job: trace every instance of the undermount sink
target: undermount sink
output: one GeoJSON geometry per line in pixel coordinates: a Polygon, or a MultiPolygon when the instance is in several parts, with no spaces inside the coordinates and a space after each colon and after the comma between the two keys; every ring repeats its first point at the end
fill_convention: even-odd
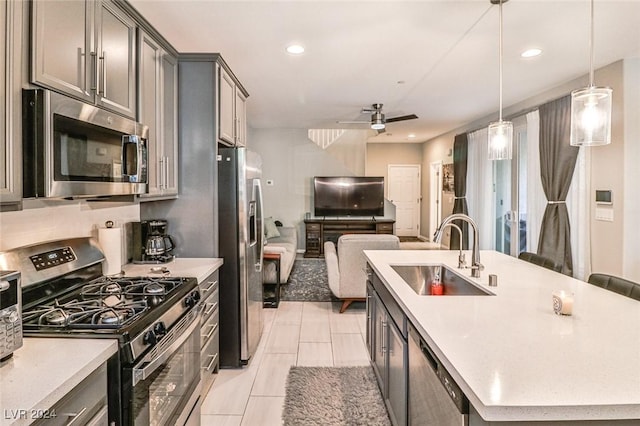
{"type": "Polygon", "coordinates": [[[410,287],[419,295],[430,296],[429,287],[430,283],[438,278],[443,285],[443,296],[484,295],[495,295],[492,293],[483,289],[474,283],[465,279],[447,267],[439,264],[437,265],[390,265],[410,287]]]}

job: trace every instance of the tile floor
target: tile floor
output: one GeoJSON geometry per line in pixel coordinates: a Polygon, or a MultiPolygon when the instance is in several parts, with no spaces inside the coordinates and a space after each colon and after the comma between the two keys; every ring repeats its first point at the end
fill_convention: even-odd
{"type": "Polygon", "coordinates": [[[201,425],[206,426],[274,426],[282,424],[281,418],[285,394],[285,383],[290,366],[349,366],[370,365],[365,340],[366,313],[363,304],[352,305],[345,313],[339,314],[340,303],[322,302],[285,302],[276,309],[263,309],[264,326],[262,338],[255,355],[248,365],[241,369],[221,369],[217,378],[202,405],[201,425]]]}

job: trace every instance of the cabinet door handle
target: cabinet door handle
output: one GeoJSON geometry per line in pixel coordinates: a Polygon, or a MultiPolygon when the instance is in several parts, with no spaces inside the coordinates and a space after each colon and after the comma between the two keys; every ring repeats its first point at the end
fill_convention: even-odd
{"type": "Polygon", "coordinates": [[[156,172],[159,190],[163,188],[163,184],[164,164],[164,158],[166,157],[162,157],[158,160],[159,162],[158,170],[156,172]]]}
{"type": "Polygon", "coordinates": [[[385,354],[387,350],[387,338],[386,340],[387,332],[387,322],[384,320],[381,321],[382,327],[381,331],[382,335],[382,341],[381,354],[385,354]]]}
{"type": "MultiPolygon", "coordinates": [[[[218,302],[213,302],[215,303],[210,304],[209,309],[205,309],[204,311],[204,315],[206,316],[212,313],[217,308],[218,302]]],[[[207,305],[209,305],[208,303],[207,305]]]]}
{"type": "Polygon", "coordinates": [[[104,51],[103,50],[102,55],[99,59],[101,60],[102,66],[101,65],[102,71],[102,77],[101,81],[102,85],[102,97],[106,98],[107,96],[107,81],[106,83],[107,77],[106,56],[106,52],[104,51]]]}
{"type": "Polygon", "coordinates": [[[211,330],[205,335],[200,336],[205,340],[211,337],[214,333],[218,326],[218,323],[214,323],[216,324],[211,325],[211,330]]]}
{"type": "Polygon", "coordinates": [[[67,413],[67,415],[70,419],[66,425],[66,426],[70,426],[74,424],[82,415],[87,409],[87,407],[83,407],[79,412],[75,413],[67,413]]]}
{"type": "Polygon", "coordinates": [[[208,282],[209,286],[205,289],[203,290],[203,294],[207,293],[213,289],[216,285],[217,283],[217,279],[216,281],[212,281],[208,282]]]}
{"type": "Polygon", "coordinates": [[[164,189],[167,189],[169,186],[169,177],[168,179],[169,173],[169,158],[170,157],[166,156],[164,165],[165,166],[164,181],[164,189]]]}
{"type": "Polygon", "coordinates": [[[98,64],[98,57],[97,52],[90,52],[91,58],[92,56],[93,70],[93,79],[91,87],[92,92],[93,91],[98,92],[99,71],[98,64]]]}
{"type": "Polygon", "coordinates": [[[216,354],[210,355],[207,356],[212,358],[212,359],[208,365],[206,367],[202,367],[203,370],[210,370],[210,369],[214,364],[215,363],[218,356],[217,352],[216,354]]]}

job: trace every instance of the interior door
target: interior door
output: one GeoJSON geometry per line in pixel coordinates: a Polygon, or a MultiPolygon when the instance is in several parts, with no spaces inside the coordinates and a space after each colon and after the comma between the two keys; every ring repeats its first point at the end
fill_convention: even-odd
{"type": "Polygon", "coordinates": [[[430,222],[428,238],[431,241],[436,230],[442,220],[442,212],[441,208],[442,202],[442,161],[440,161],[431,163],[430,176],[430,207],[429,224],[430,222]]]}
{"type": "Polygon", "coordinates": [[[420,165],[388,165],[388,199],[396,206],[396,235],[401,236],[418,236],[420,231],[420,206],[421,200],[420,177],[420,165]]]}

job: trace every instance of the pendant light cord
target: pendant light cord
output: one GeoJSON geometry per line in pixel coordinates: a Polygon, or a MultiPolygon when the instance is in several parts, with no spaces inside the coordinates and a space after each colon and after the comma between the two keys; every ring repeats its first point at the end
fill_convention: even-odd
{"type": "Polygon", "coordinates": [[[589,74],[590,82],[590,87],[594,87],[594,0],[590,0],[590,39],[589,43],[590,55],[590,76],[589,74]]]}
{"type": "Polygon", "coordinates": [[[503,0],[500,0],[499,7],[499,122],[502,122],[503,96],[503,59],[503,37],[502,35],[503,29],[502,8],[503,0]]]}

